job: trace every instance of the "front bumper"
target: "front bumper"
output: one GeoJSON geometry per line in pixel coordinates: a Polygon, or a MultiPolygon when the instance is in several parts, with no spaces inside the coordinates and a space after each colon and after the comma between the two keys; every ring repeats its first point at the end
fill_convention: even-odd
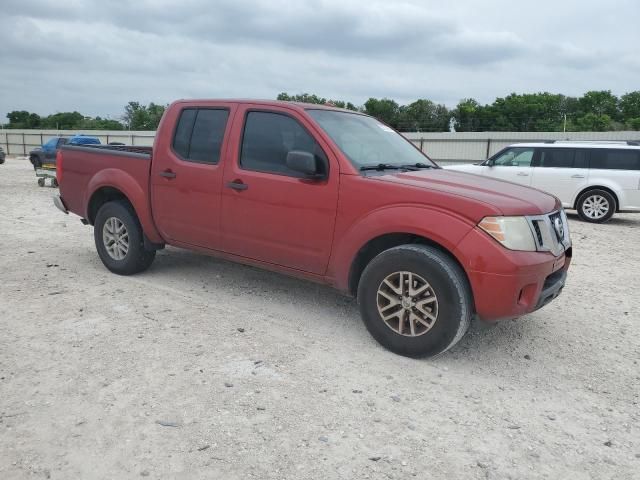
{"type": "Polygon", "coordinates": [[[563,288],[564,288],[567,276],[567,269],[562,269],[555,272],[548,277],[543,285],[543,288],[539,296],[536,304],[533,310],[538,310],[559,296],[563,288]]]}
{"type": "Polygon", "coordinates": [[[464,260],[464,264],[472,289],[476,314],[484,321],[491,322],[519,317],[541,308],[556,298],[561,292],[565,284],[572,253],[571,247],[557,256],[547,252],[527,252],[511,251],[503,247],[478,229],[474,229],[459,245],[456,251],[457,257],[464,260]]]}
{"type": "Polygon", "coordinates": [[[53,202],[56,207],[63,212],[63,213],[68,214],[69,212],[62,198],[59,194],[55,194],[53,198],[53,202]]]}

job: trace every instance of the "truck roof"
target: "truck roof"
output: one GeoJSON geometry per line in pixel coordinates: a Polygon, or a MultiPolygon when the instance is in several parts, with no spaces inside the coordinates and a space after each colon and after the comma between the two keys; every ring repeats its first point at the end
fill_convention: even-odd
{"type": "Polygon", "coordinates": [[[365,115],[361,112],[341,108],[328,104],[314,104],[301,102],[276,100],[254,99],[223,99],[225,98],[214,99],[208,98],[210,99],[181,99],[177,100],[172,104],[189,103],[200,103],[204,104],[213,103],[211,104],[220,103],[255,104],[266,106],[280,107],[285,106],[290,107],[292,106],[300,110],[313,109],[317,109],[341,111],[351,113],[365,115]]]}

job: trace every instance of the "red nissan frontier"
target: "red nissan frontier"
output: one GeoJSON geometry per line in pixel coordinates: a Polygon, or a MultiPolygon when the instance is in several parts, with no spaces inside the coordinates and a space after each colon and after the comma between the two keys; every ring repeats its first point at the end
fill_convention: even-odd
{"type": "Polygon", "coordinates": [[[248,100],[178,100],[168,107],[160,123],[153,147],[103,146],[63,146],[58,155],[57,171],[60,194],[53,199],[59,209],[79,215],[85,224],[93,225],[97,253],[108,270],[125,276],[150,268],[157,250],[168,244],[326,284],[357,298],[363,321],[374,338],[389,350],[405,356],[433,356],[449,349],[464,336],[474,315],[488,323],[520,316],[544,306],[562,292],[572,253],[567,218],[558,199],[540,191],[500,180],[442,169],[396,131],[368,115],[327,106],[285,102],[248,100]]]}

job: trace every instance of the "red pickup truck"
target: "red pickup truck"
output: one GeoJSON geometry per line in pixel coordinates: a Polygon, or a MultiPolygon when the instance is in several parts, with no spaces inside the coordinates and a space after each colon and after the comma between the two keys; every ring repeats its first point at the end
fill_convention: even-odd
{"type": "Polygon", "coordinates": [[[167,243],[327,284],[358,298],[361,315],[369,331],[386,348],[406,356],[432,356],[446,351],[464,335],[473,315],[490,322],[530,313],[554,299],[563,288],[571,256],[571,244],[566,216],[557,198],[530,188],[485,177],[441,169],[400,134],[370,116],[327,106],[270,101],[232,100],[183,100],[173,103],[164,114],[152,148],[113,146],[63,146],[56,159],[60,194],[53,199],[59,209],[79,215],[84,223],[93,225],[96,249],[104,265],[114,273],[126,275],[143,271],[153,263],[155,252],[167,243]]]}

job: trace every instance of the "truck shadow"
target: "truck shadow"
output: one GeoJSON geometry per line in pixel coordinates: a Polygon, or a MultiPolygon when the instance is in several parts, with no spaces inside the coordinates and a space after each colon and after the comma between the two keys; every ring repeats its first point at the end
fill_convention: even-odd
{"type": "MultiPolygon", "coordinates": [[[[249,308],[259,305],[262,310],[277,312],[283,307],[292,315],[315,317],[315,321],[326,319],[326,324],[319,327],[341,332],[341,336],[345,335],[344,327],[348,326],[352,335],[369,335],[361,319],[356,300],[343,295],[330,287],[272,272],[180,249],[169,248],[159,253],[151,269],[144,275],[148,278],[167,279],[178,284],[177,288],[208,294],[223,292],[225,296],[240,299],[247,294],[251,296],[249,308]],[[341,323],[341,329],[333,329],[335,323],[341,323]]],[[[535,328],[523,318],[517,321],[505,321],[493,326],[474,320],[468,334],[454,347],[436,361],[447,363],[468,362],[470,358],[477,358],[485,356],[511,356],[513,351],[518,350],[524,339],[530,338],[526,330],[535,328]]]]}
{"type": "Polygon", "coordinates": [[[244,265],[189,251],[170,247],[158,253],[156,260],[147,274],[154,277],[171,279],[178,277],[181,285],[195,291],[214,292],[222,291],[232,297],[250,296],[253,304],[260,302],[275,305],[298,306],[303,307],[307,310],[316,309],[324,316],[349,315],[359,322],[359,313],[355,299],[345,296],[331,287],[250,266],[244,265]]]}

